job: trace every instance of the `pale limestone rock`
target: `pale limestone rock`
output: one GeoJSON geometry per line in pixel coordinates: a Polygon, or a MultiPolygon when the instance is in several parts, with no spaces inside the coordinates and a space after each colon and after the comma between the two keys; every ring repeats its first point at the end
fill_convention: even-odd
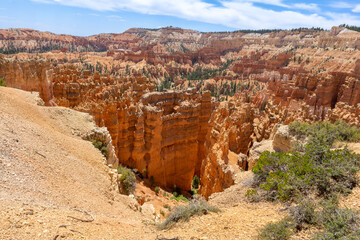
{"type": "Polygon", "coordinates": [[[248,163],[248,168],[249,170],[253,168],[256,164],[261,154],[266,151],[273,152],[274,152],[273,144],[273,140],[264,140],[260,142],[255,142],[250,150],[249,154],[248,163]]]}
{"type": "Polygon", "coordinates": [[[155,209],[153,205],[148,203],[144,203],[141,207],[141,211],[143,214],[144,215],[148,218],[154,219],[156,217],[156,213],[155,209]]]}
{"type": "Polygon", "coordinates": [[[276,152],[290,152],[293,147],[294,143],[296,140],[296,138],[290,134],[288,125],[279,125],[274,136],[273,143],[273,147],[276,152]]]}

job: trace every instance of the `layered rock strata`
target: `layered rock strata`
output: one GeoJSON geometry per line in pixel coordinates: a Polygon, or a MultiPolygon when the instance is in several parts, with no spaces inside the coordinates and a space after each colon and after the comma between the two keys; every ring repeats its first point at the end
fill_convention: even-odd
{"type": "Polygon", "coordinates": [[[225,102],[213,113],[209,122],[209,130],[207,135],[205,144],[206,152],[206,159],[202,162],[201,173],[201,187],[199,192],[206,197],[210,196],[214,192],[222,191],[226,188],[231,186],[234,182],[234,174],[239,167],[237,165],[237,158],[233,159],[234,154],[236,156],[241,153],[246,154],[252,142],[251,137],[253,133],[253,128],[254,112],[250,104],[237,102],[225,102]]]}
{"type": "Polygon", "coordinates": [[[156,182],[161,184],[166,187],[171,188],[175,185],[185,190],[189,190],[193,176],[200,171],[201,160],[204,155],[204,132],[207,132],[208,126],[208,121],[211,112],[210,93],[205,93],[201,95],[192,90],[183,92],[179,91],[174,91],[159,93],[150,93],[144,94],[141,98],[137,109],[133,112],[127,112],[125,117],[132,120],[119,125],[118,145],[118,154],[120,162],[143,171],[145,169],[148,176],[153,177],[156,182]]]}
{"type": "MultiPolygon", "coordinates": [[[[172,189],[175,185],[183,190],[190,190],[192,178],[195,174],[200,175],[201,162],[205,156],[204,144],[211,112],[211,97],[209,91],[201,95],[194,89],[183,91],[154,92],[155,85],[145,77],[121,78],[110,75],[100,75],[99,73],[81,69],[75,65],[65,64],[50,68],[50,63],[43,61],[3,61],[0,67],[0,75],[6,76],[6,81],[9,86],[31,91],[38,91],[47,105],[55,105],[68,107],[91,114],[99,127],[105,126],[109,131],[119,162],[110,154],[109,164],[116,166],[120,163],[144,172],[158,184],[172,189]]],[[[109,139],[101,139],[107,143],[109,139]]]]}

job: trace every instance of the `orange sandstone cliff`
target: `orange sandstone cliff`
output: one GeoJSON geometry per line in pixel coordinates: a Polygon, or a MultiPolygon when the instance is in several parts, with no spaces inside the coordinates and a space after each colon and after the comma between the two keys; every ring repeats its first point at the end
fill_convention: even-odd
{"type": "MultiPolygon", "coordinates": [[[[250,170],[257,161],[250,153],[260,146],[266,146],[263,140],[273,139],[277,124],[288,124],[293,121],[343,120],[360,127],[360,45],[360,33],[341,28],[334,28],[330,31],[307,29],[266,33],[203,33],[175,28],[163,28],[158,30],[140,29],[131,29],[121,34],[103,34],[82,38],[38,32],[33,30],[13,29],[0,31],[0,50],[22,52],[22,46],[29,52],[51,49],[45,53],[2,55],[0,59],[0,75],[8,86],[38,92],[47,105],[59,105],[90,113],[98,125],[107,127],[120,163],[145,172],[159,185],[171,188],[175,185],[185,190],[190,190],[191,180],[195,174],[200,176],[201,186],[200,193],[207,197],[216,192],[222,191],[235,183],[237,173],[242,170],[250,170]],[[90,51],[104,51],[100,53],[78,53],[86,48],[90,51]],[[54,42],[58,42],[61,49],[54,49],[54,42]],[[30,45],[31,39],[35,39],[35,45],[30,45]]],[[[109,162],[114,165],[119,163],[109,162]]]]}

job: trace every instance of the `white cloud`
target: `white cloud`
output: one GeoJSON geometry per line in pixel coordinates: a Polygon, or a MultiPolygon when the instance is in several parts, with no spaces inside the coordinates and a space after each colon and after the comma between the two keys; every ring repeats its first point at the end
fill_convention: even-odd
{"type": "Polygon", "coordinates": [[[110,15],[106,17],[114,21],[125,21],[121,16],[115,15],[110,15]]]}
{"type": "Polygon", "coordinates": [[[352,11],[356,13],[360,13],[360,4],[358,5],[356,5],[354,9],[352,11]]]}
{"type": "Polygon", "coordinates": [[[318,11],[320,10],[317,4],[312,4],[314,3],[309,4],[299,3],[295,3],[297,4],[293,4],[292,6],[297,9],[300,9],[312,11],[318,11]]]}
{"type": "Polygon", "coordinates": [[[55,2],[59,2],[56,0],[32,0],[33,2],[37,2],[50,4],[55,2]]]}
{"type": "Polygon", "coordinates": [[[347,8],[353,8],[353,5],[347,2],[332,2],[329,6],[333,8],[344,8],[342,9],[347,8]]]}
{"type": "Polygon", "coordinates": [[[259,3],[271,5],[275,6],[279,6],[288,8],[291,6],[284,4],[282,0],[234,0],[234,2],[243,3],[259,3]]]}
{"type": "Polygon", "coordinates": [[[279,28],[314,27],[322,27],[327,28],[344,23],[344,21],[349,24],[360,25],[360,16],[356,16],[349,14],[339,14],[333,13],[324,15],[314,14],[306,14],[298,12],[294,9],[310,9],[314,10],[317,6],[316,4],[302,4],[288,5],[284,4],[282,0],[219,0],[220,6],[199,0],[184,0],[180,1],[158,0],[31,0],[33,1],[48,2],[71,6],[86,8],[101,11],[115,11],[124,10],[139,13],[157,15],[162,15],[178,17],[184,19],[216,24],[221,24],[225,26],[238,29],[279,28]],[[283,7],[287,9],[280,11],[266,9],[253,4],[259,2],[283,7]]]}

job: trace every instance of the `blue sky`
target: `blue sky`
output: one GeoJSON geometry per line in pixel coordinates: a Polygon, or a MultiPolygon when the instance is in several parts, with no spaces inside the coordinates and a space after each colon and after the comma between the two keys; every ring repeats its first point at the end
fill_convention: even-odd
{"type": "Polygon", "coordinates": [[[300,27],[322,27],[327,29],[343,23],[360,26],[360,0],[346,0],[342,1],[322,0],[306,0],[302,1],[284,0],[1,0],[0,11],[0,28],[30,28],[45,31],[83,36],[87,36],[99,33],[120,33],[132,27],[156,28],[167,26],[172,26],[203,31],[231,31],[239,29],[281,28],[286,29],[300,27]]]}

